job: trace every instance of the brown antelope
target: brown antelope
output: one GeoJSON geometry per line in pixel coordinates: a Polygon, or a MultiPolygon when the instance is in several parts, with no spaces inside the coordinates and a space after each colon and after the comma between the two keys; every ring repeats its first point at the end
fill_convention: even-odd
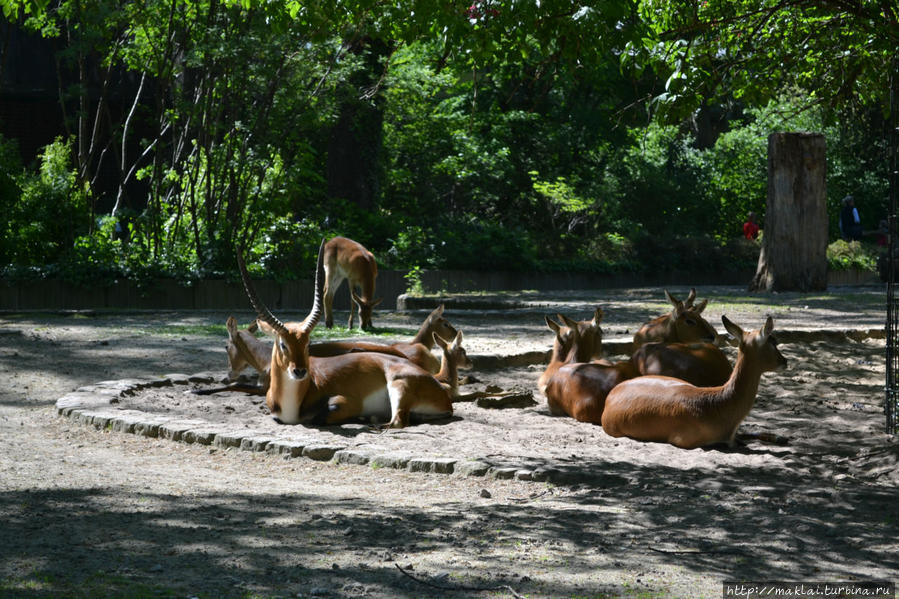
{"type": "Polygon", "coordinates": [[[588,362],[597,357],[601,354],[603,333],[600,326],[603,316],[603,311],[597,307],[591,320],[576,321],[560,313],[556,315],[564,325],[545,317],[546,324],[556,335],[551,353],[551,357],[547,368],[538,380],[538,387],[543,393],[546,382],[561,365],[571,362],[588,362]],[[572,346],[568,349],[563,348],[568,342],[572,346]],[[569,330],[574,331],[575,335],[569,334],[569,330]]]}
{"type": "Polygon", "coordinates": [[[595,362],[579,362],[576,358],[579,349],[580,337],[578,328],[573,321],[565,327],[546,317],[547,324],[556,334],[550,364],[538,382],[539,387],[546,397],[550,412],[555,415],[567,415],[579,421],[599,424],[603,411],[606,397],[613,387],[637,374],[630,360],[612,364],[603,364],[595,362]]]}
{"type": "Polygon", "coordinates": [[[691,290],[686,300],[682,302],[674,297],[665,289],[665,296],[673,306],[673,310],[669,313],[658,317],[646,323],[635,333],[633,341],[633,349],[635,350],[645,343],[658,341],[669,343],[714,342],[717,338],[717,332],[701,315],[707,304],[707,299],[694,306],[693,302],[696,295],[695,288],[691,290]]]}
{"type": "Polygon", "coordinates": [[[641,345],[631,356],[631,361],[639,375],[662,375],[681,379],[700,387],[723,385],[731,375],[732,367],[725,353],[713,343],[670,343],[652,342],[641,345]]]}
{"type": "Polygon", "coordinates": [[[372,329],[372,310],[383,300],[374,298],[375,282],[378,273],[375,258],[366,248],[357,242],[344,237],[333,237],[324,246],[324,270],[325,274],[324,295],[325,324],[327,328],[333,328],[333,296],[343,281],[347,278],[350,295],[350,313],[347,328],[352,329],[354,325],[354,316],[358,308],[361,329],[372,329]],[[356,293],[356,287],[361,288],[361,296],[356,293]]]}
{"type": "Polygon", "coordinates": [[[228,334],[228,343],[226,349],[230,367],[228,375],[229,380],[234,380],[239,376],[240,372],[249,366],[255,369],[258,373],[261,390],[266,391],[269,385],[269,373],[271,353],[271,344],[264,341],[253,334],[259,329],[255,320],[244,330],[238,329],[237,321],[232,315],[225,321],[228,334]]]}
{"type": "Polygon", "coordinates": [[[468,369],[472,368],[472,363],[462,345],[463,332],[458,331],[452,342],[448,342],[442,337],[436,334],[433,335],[433,340],[442,350],[443,354],[439,371],[435,376],[450,392],[453,398],[459,397],[458,389],[459,381],[458,370],[463,369],[468,369]]]}
{"type": "Polygon", "coordinates": [[[258,338],[253,333],[259,328],[255,321],[249,325],[246,329],[240,330],[234,317],[230,315],[226,321],[226,327],[228,334],[228,341],[226,348],[229,364],[228,380],[235,381],[243,370],[249,366],[255,369],[258,373],[259,386],[233,382],[225,386],[213,388],[196,390],[192,392],[199,395],[208,395],[225,391],[240,391],[256,395],[265,395],[269,385],[269,371],[272,348],[270,344],[258,338]]]}
{"type": "Polygon", "coordinates": [[[389,420],[388,427],[402,427],[408,425],[411,415],[425,418],[444,417],[452,414],[452,404],[449,392],[428,372],[405,359],[381,353],[369,352],[350,353],[332,357],[319,358],[309,355],[309,339],[322,314],[323,243],[320,249],[316,271],[314,302],[309,314],[302,322],[283,323],[260,301],[250,280],[242,256],[238,254],[238,263],[246,292],[257,313],[261,328],[275,337],[270,364],[270,381],[266,402],[272,416],[278,423],[293,424],[317,419],[327,424],[337,424],[359,418],[381,417],[389,420]]]}
{"type": "Polygon", "coordinates": [[[374,343],[343,341],[324,342],[313,344],[310,348],[310,355],[318,357],[332,356],[354,351],[375,351],[405,357],[420,366],[433,373],[439,372],[441,360],[433,355],[434,334],[446,340],[452,340],[458,332],[443,315],[445,306],[441,304],[431,312],[422,324],[416,334],[410,342],[399,342],[388,345],[382,345],[374,343]]]}
{"type": "Polygon", "coordinates": [[[622,383],[609,393],[602,418],[604,432],[614,437],[626,436],[637,440],[663,442],[688,449],[720,443],[733,444],[738,426],[748,414],[755,401],[762,373],[786,366],[787,361],[777,348],[773,332],[773,321],[770,316],[759,331],[746,332],[723,316],[724,328],[739,341],[737,361],[730,377],[724,385],[712,387],[698,387],[678,379],[661,376],[641,376],[622,383]]]}

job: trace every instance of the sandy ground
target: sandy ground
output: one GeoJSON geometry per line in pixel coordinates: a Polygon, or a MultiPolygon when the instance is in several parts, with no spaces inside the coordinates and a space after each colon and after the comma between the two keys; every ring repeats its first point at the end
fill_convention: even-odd
{"type": "MultiPolygon", "coordinates": [[[[379,435],[359,426],[311,429],[275,425],[255,398],[228,394],[196,399],[175,387],[133,400],[145,410],[174,411],[278,434],[334,436],[346,444],[555,469],[566,475],[553,483],[413,472],[187,444],[95,429],[55,415],[55,400],[76,388],[103,380],[159,377],[168,373],[225,372],[223,313],[3,314],[0,322],[0,597],[249,597],[720,597],[723,581],[824,581],[897,580],[899,572],[899,443],[883,433],[884,341],[875,333],[883,328],[885,299],[880,288],[848,288],[815,295],[746,296],[737,288],[700,288],[699,296],[711,299],[705,315],[720,328],[721,313],[747,328],[757,327],[770,312],[778,330],[794,332],[780,343],[790,369],[764,375],[756,406],[742,428],[787,436],[786,446],[753,442],[742,448],[683,451],[664,445],[609,438],[597,427],[549,416],[539,393],[534,406],[491,410],[460,403],[452,420],[379,435]]],[[[533,387],[540,365],[477,368],[500,357],[548,350],[552,338],[541,317],[559,311],[583,319],[597,303],[607,311],[604,329],[611,349],[628,338],[640,322],[667,309],[657,289],[515,295],[515,310],[449,310],[448,316],[463,332],[480,381],[515,389],[533,387]]],[[[375,325],[408,336],[424,315],[377,313],[375,325]]]]}

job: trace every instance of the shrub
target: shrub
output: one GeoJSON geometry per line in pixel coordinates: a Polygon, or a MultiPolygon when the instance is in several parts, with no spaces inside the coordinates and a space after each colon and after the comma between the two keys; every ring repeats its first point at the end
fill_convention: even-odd
{"type": "Polygon", "coordinates": [[[827,253],[828,269],[833,270],[841,270],[858,269],[866,271],[877,272],[877,251],[874,246],[857,241],[848,242],[844,240],[838,240],[827,246],[827,253]]]}

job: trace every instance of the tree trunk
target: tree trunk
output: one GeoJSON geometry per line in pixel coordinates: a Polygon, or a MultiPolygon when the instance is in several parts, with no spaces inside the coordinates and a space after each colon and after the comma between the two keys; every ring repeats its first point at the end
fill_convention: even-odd
{"type": "Polygon", "coordinates": [[[811,133],[772,133],[768,140],[768,185],[767,210],[764,221],[763,242],[756,274],[749,287],[750,291],[809,291],[827,289],[827,263],[826,254],[828,227],[825,197],[826,187],[825,181],[826,167],[825,157],[826,143],[823,135],[811,133]]]}

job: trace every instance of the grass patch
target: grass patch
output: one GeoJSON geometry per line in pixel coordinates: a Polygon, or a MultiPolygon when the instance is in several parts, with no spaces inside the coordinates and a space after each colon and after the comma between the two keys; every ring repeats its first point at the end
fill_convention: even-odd
{"type": "MultiPolygon", "coordinates": [[[[52,598],[65,597],[69,599],[93,599],[97,597],[103,597],[107,599],[172,599],[184,597],[186,593],[157,584],[147,584],[120,576],[97,571],[82,580],[74,581],[58,579],[51,574],[36,572],[30,576],[22,578],[12,577],[0,581],[0,597],[19,597],[25,599],[52,598]]],[[[191,595],[203,599],[211,595],[200,593],[191,593],[191,595]]]]}

